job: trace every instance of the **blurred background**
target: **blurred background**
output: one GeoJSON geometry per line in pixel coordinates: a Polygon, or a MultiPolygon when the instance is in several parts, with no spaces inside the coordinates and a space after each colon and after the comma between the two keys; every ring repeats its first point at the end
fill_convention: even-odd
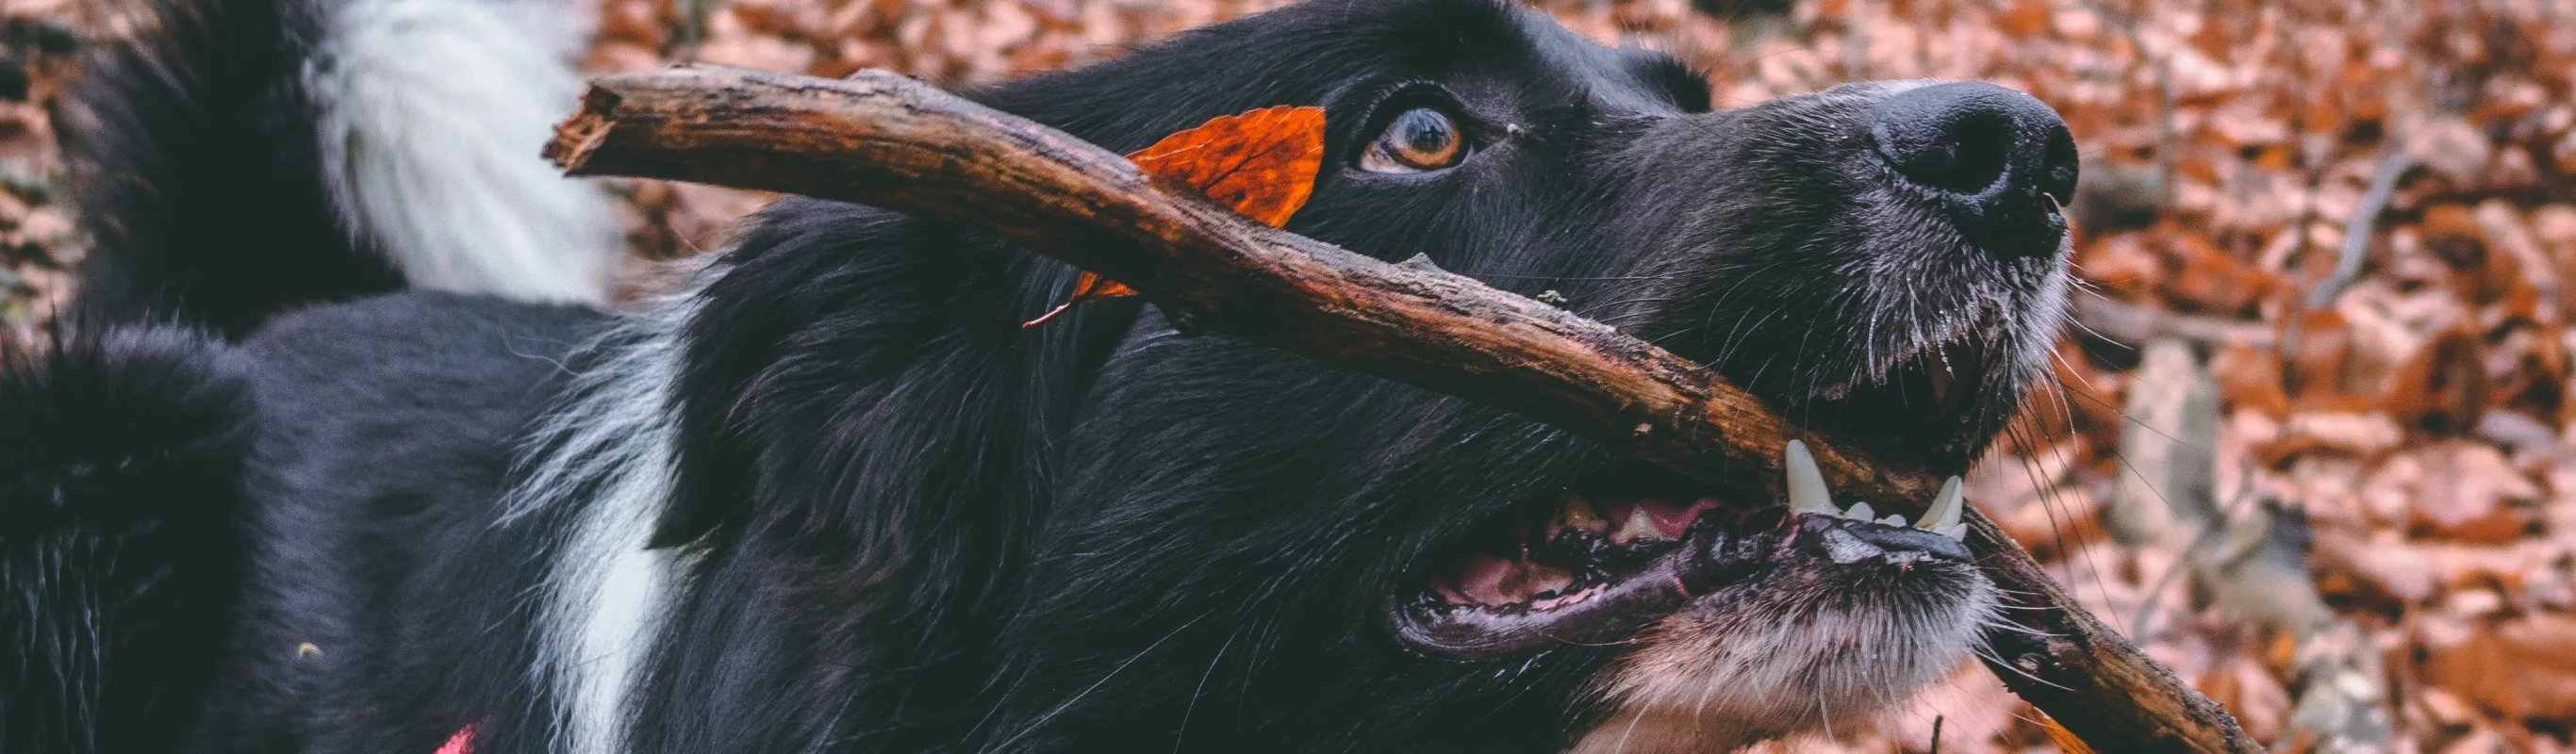
{"type": "MultiPolygon", "coordinates": [[[[1971,493],[2101,616],[2226,707],[2275,751],[2543,752],[2569,750],[2576,731],[2576,428],[2569,425],[2570,319],[2576,303],[2576,2],[2564,0],[1547,0],[1538,6],[1593,39],[1672,51],[1700,67],[1728,106],[1873,78],[1978,78],[2033,93],[2064,113],[2086,158],[2075,217],[2077,274],[2088,283],[2046,385],[1970,481],[1971,493]]],[[[827,75],[883,66],[952,86],[1114,57],[1132,44],[1277,5],[1270,0],[575,0],[595,28],[580,65],[597,74],[692,60],[827,75]]],[[[60,201],[47,106],[73,76],[79,48],[134,32],[114,6],[58,0],[0,2],[0,327],[39,333],[83,250],[60,201]]],[[[1777,744],[1779,751],[1935,751],[1959,753],[2056,749],[2049,722],[1972,666],[1869,736],[1777,744]]],[[[628,289],[645,292],[723,241],[731,222],[767,197],[706,187],[618,181],[636,260],[628,289]]]]}

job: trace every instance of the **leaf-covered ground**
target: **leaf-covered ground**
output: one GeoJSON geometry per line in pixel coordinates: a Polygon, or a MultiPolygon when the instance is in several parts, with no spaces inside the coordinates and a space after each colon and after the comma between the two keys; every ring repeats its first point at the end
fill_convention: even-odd
{"type": "MultiPolygon", "coordinates": [[[[1681,0],[1546,0],[1544,7],[1588,36],[1675,51],[1705,69],[1730,105],[1866,78],[1976,78],[2030,91],[2064,112],[2086,156],[2075,259],[2088,288],[2054,366],[2058,380],[2032,397],[2027,417],[1971,479],[1973,498],[1998,515],[2089,605],[2237,714],[2254,736],[2284,751],[2558,751],[2576,731],[2576,438],[2568,398],[2576,249],[2576,4],[2563,0],[1803,0],[1785,13],[1722,20],[1681,0]]],[[[581,64],[595,72],[644,69],[678,58],[832,75],[877,65],[959,85],[1110,57],[1136,42],[1275,5],[1264,0],[600,0],[598,38],[581,64]]],[[[71,47],[123,29],[63,0],[7,0],[0,50],[0,322],[27,333],[65,292],[62,268],[80,253],[53,188],[59,174],[43,105],[68,74],[71,47]]],[[[2046,722],[1972,667],[1875,731],[1782,745],[1792,750],[1921,751],[1986,752],[2051,747],[2046,722]]],[[[729,223],[765,198],[703,187],[621,182],[639,259],[680,260],[720,246],[729,223]]]]}

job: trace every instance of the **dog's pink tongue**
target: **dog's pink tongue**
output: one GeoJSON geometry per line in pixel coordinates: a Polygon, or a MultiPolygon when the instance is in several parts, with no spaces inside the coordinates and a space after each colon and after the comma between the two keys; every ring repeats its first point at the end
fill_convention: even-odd
{"type": "Polygon", "coordinates": [[[1716,498],[1702,498],[1687,505],[1651,498],[1637,501],[1635,515],[1645,515],[1665,539],[1679,539],[1700,514],[1718,506],[1716,498]]]}

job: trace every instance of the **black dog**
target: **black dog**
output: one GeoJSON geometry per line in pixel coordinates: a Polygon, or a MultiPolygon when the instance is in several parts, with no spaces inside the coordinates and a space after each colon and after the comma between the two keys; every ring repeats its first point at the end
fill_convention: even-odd
{"type": "MultiPolygon", "coordinates": [[[[1865,720],[1963,661],[1993,609],[1993,589],[1965,560],[1947,497],[1917,525],[1827,503],[1819,480],[1792,472],[1790,501],[1698,487],[1506,413],[1217,336],[1186,337],[1134,299],[1087,304],[1044,328],[1018,327],[1068,294],[1077,271],[958,228],[864,207],[789,198],[761,213],[700,287],[639,317],[436,293],[406,293],[284,314],[233,346],[150,329],[74,339],[0,385],[7,487],[0,555],[84,568],[86,590],[127,600],[78,602],[4,570],[0,581],[107,631],[53,647],[107,658],[54,676],[21,670],[12,701],[54,681],[55,705],[0,708],[9,736],[164,736],[191,751],[422,752],[462,739],[476,752],[1095,751],[1704,751],[1865,720]],[[150,577],[235,573],[239,590],[219,600],[169,596],[150,577]],[[149,690],[149,703],[82,696],[105,676],[149,690]],[[169,523],[236,505],[241,528],[169,523]],[[22,532],[71,530],[92,544],[77,553],[22,532]],[[87,709],[69,723],[19,710],[87,709]]],[[[1715,366],[1801,420],[1962,466],[2001,425],[2042,359],[2066,296],[2063,199],[2075,180],[2071,137],[2040,102],[1987,84],[1866,84],[1715,113],[1704,80],[1665,56],[1588,44],[1537,15],[1484,0],[1319,0],[1181,35],[1110,62],[975,93],[979,100],[1125,151],[1214,117],[1282,103],[1327,109],[1327,165],[1290,229],[1392,260],[1414,256],[1571,307],[1715,366]]]]}

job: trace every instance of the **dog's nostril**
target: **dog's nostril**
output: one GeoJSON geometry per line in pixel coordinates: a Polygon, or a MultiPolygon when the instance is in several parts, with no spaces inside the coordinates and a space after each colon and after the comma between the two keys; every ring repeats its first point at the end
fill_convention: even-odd
{"type": "Polygon", "coordinates": [[[2076,180],[2076,156],[2071,134],[2055,111],[2031,96],[1990,84],[1963,82],[1920,87],[1885,99],[1875,106],[1871,130],[1880,157],[1908,182],[1984,206],[2027,201],[2042,193],[2061,201],[2069,200],[2076,180]]]}
{"type": "Polygon", "coordinates": [[[1962,195],[1983,194],[2007,173],[2007,162],[2013,136],[2011,124],[1989,113],[1968,113],[1941,123],[1939,129],[1920,134],[1907,134],[1908,128],[1881,123],[1880,142],[1883,155],[1898,172],[1917,185],[1962,195]]]}

